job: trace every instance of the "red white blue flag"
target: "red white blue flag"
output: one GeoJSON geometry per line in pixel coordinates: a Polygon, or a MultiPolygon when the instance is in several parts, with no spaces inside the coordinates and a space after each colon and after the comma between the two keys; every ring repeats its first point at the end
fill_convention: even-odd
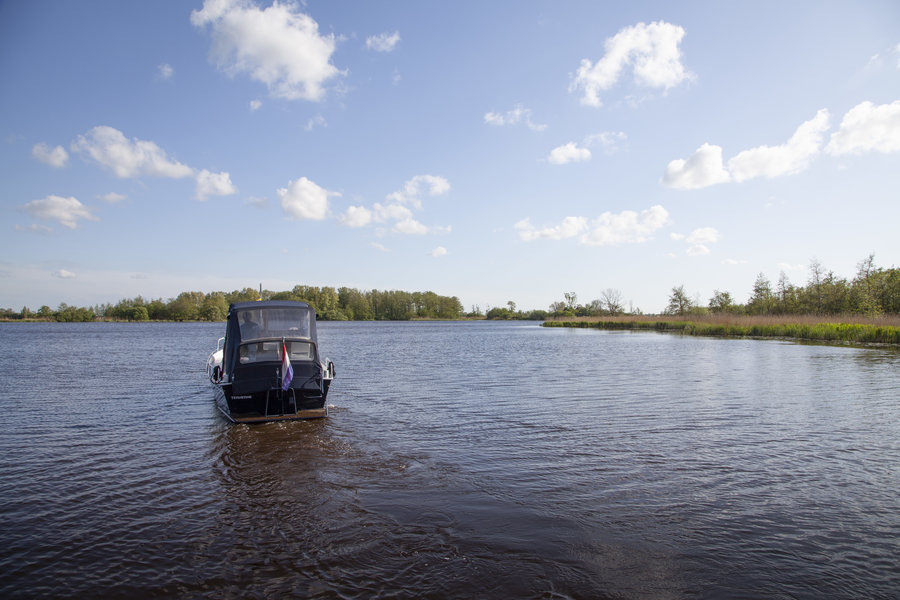
{"type": "Polygon", "coordinates": [[[293,371],[286,347],[284,339],[282,341],[282,390],[285,391],[289,388],[293,377],[293,371]]]}

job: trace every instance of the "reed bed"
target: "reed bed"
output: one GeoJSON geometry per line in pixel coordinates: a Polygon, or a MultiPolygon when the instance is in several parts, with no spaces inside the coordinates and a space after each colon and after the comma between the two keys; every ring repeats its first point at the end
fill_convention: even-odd
{"type": "Polygon", "coordinates": [[[570,327],[618,330],[650,330],[681,333],[687,335],[741,337],[778,338],[859,344],[879,344],[900,345],[900,316],[894,315],[872,318],[857,315],[845,316],[788,315],[784,316],[710,315],[700,315],[687,317],[642,315],[638,316],[604,317],[580,317],[561,319],[548,319],[543,325],[550,327],[570,327]]]}

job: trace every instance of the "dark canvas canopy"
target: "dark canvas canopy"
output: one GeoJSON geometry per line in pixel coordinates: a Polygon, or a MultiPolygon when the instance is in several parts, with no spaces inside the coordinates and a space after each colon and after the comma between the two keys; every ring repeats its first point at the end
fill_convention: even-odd
{"type": "Polygon", "coordinates": [[[226,335],[223,360],[223,367],[226,373],[233,373],[239,347],[243,343],[254,340],[270,340],[275,339],[316,341],[315,311],[306,303],[291,301],[256,301],[230,304],[227,320],[226,335]]]}

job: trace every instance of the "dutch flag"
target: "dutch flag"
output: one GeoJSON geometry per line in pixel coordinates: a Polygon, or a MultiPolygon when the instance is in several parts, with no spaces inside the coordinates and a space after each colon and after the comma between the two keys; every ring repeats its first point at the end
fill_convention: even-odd
{"type": "Polygon", "coordinates": [[[286,347],[284,339],[282,341],[282,390],[285,391],[289,388],[293,377],[293,371],[286,347]]]}

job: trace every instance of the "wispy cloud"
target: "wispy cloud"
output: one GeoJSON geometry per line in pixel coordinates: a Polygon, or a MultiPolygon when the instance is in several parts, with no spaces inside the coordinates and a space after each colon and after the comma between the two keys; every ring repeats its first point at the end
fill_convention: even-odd
{"type": "Polygon", "coordinates": [[[562,165],[577,162],[585,162],[591,160],[592,156],[591,147],[600,145],[606,154],[612,154],[617,152],[618,144],[628,138],[624,132],[603,132],[598,134],[594,134],[586,137],[580,146],[575,142],[570,142],[552,149],[547,159],[548,163],[556,165],[562,165]]]}
{"type": "Polygon", "coordinates": [[[440,196],[449,192],[451,186],[448,180],[443,177],[425,174],[416,176],[404,183],[402,188],[387,195],[384,203],[375,203],[371,209],[363,206],[351,205],[337,218],[340,223],[349,227],[363,227],[373,223],[390,225],[390,231],[397,234],[416,235],[447,233],[451,231],[451,226],[427,226],[414,218],[414,211],[423,209],[422,198],[440,196]]]}
{"type": "Polygon", "coordinates": [[[37,224],[31,224],[27,226],[22,226],[17,224],[13,226],[16,231],[35,233],[42,234],[47,234],[52,233],[53,229],[45,225],[37,224]]]}
{"type": "Polygon", "coordinates": [[[682,27],[661,21],[648,24],[642,22],[622,30],[604,42],[605,54],[595,63],[588,59],[583,59],[569,91],[582,91],[581,103],[595,108],[603,105],[599,93],[611,89],[628,69],[633,73],[635,83],[645,87],[667,90],[693,78],[683,65],[680,47],[685,31],[682,27]]]}
{"type": "Polygon", "coordinates": [[[309,119],[304,127],[304,131],[311,131],[317,127],[327,127],[327,121],[321,114],[317,114],[309,119]]]}
{"type": "Polygon", "coordinates": [[[199,28],[210,28],[212,40],[211,57],[221,69],[232,75],[246,73],[253,79],[266,85],[271,96],[287,99],[321,100],[325,94],[324,84],[342,73],[330,62],[336,46],[335,35],[320,35],[317,22],[309,16],[298,11],[295,2],[275,3],[264,9],[238,0],[205,0],[202,9],[191,12],[190,23],[199,28]]]}
{"type": "Polygon", "coordinates": [[[448,255],[448,250],[442,246],[438,246],[432,250],[429,254],[434,258],[438,258],[448,255]]]}
{"type": "Polygon", "coordinates": [[[170,65],[166,63],[158,65],[157,71],[157,75],[159,79],[164,81],[171,80],[174,75],[174,68],[170,65]]]}
{"type": "Polygon", "coordinates": [[[792,264],[783,262],[778,264],[779,269],[783,271],[805,271],[807,267],[805,264],[792,264]]]}
{"type": "Polygon", "coordinates": [[[700,256],[708,254],[711,252],[709,245],[719,242],[721,235],[715,228],[709,227],[694,229],[690,234],[686,235],[677,233],[670,234],[671,239],[678,241],[683,241],[689,245],[685,252],[688,256],[700,256]]]}
{"type": "Polygon", "coordinates": [[[110,204],[115,204],[127,198],[125,195],[113,192],[111,192],[106,194],[98,196],[99,199],[110,204]]]}
{"type": "Polygon", "coordinates": [[[77,277],[76,273],[64,269],[60,269],[52,273],[53,277],[61,279],[73,279],[77,277]]]}
{"type": "Polygon", "coordinates": [[[530,129],[534,131],[542,131],[546,129],[548,125],[535,123],[532,119],[532,113],[531,109],[526,108],[519,103],[511,109],[503,113],[488,112],[484,116],[484,123],[494,126],[514,126],[523,123],[530,129]]]}
{"type": "Polygon", "coordinates": [[[373,50],[379,52],[392,52],[401,39],[398,31],[394,31],[393,33],[383,33],[376,35],[367,37],[366,42],[366,48],[369,50],[373,50]]]}
{"type": "Polygon", "coordinates": [[[71,145],[72,150],[110,170],[119,178],[134,178],[146,175],[156,177],[175,178],[190,177],[194,173],[192,168],[170,158],[155,142],[136,139],[129,140],[120,130],[107,126],[96,126],[87,133],[79,136],[71,145]]]}
{"type": "Polygon", "coordinates": [[[584,142],[585,146],[590,147],[595,146],[599,144],[607,154],[613,154],[618,151],[621,143],[627,140],[627,135],[623,132],[605,131],[600,133],[591,135],[586,137],[584,142]]]}
{"type": "Polygon", "coordinates": [[[50,147],[44,143],[38,143],[33,146],[32,151],[32,156],[38,160],[44,163],[57,168],[64,167],[68,162],[69,156],[65,149],[61,146],[50,147]]]}

